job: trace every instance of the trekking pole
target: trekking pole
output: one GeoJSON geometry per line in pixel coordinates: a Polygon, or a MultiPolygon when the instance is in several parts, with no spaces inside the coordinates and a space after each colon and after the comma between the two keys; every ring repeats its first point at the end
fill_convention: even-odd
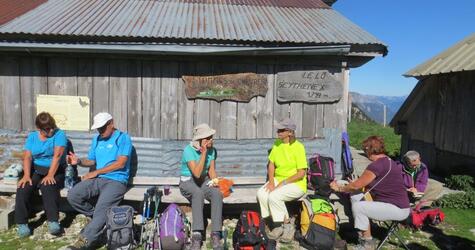
{"type": "Polygon", "coordinates": [[[154,196],[155,207],[154,208],[154,225],[152,237],[152,247],[154,250],[157,249],[161,249],[160,238],[159,221],[158,210],[163,193],[159,188],[159,186],[155,186],[154,189],[155,189],[154,196]]]}
{"type": "Polygon", "coordinates": [[[142,216],[141,229],[140,244],[143,245],[144,243],[145,222],[145,216],[148,196],[148,195],[145,191],[144,195],[143,204],[142,216]]]}

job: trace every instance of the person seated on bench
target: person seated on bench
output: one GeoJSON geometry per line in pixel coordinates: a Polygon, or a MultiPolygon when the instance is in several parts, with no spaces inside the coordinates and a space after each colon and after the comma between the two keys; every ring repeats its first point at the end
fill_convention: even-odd
{"type": "Polygon", "coordinates": [[[384,139],[379,136],[371,136],[363,141],[363,149],[367,157],[371,162],[360,177],[347,185],[338,185],[334,180],[330,185],[333,190],[339,192],[354,192],[359,191],[363,188],[372,195],[372,202],[368,199],[364,200],[364,194],[353,195],[351,199],[352,205],[352,211],[354,220],[355,228],[359,230],[359,242],[358,249],[372,249],[376,246],[376,242],[372,238],[370,227],[369,219],[373,219],[381,221],[401,221],[405,219],[409,216],[410,210],[409,200],[405,190],[403,180],[401,175],[402,167],[385,154],[385,150],[384,139]]]}
{"type": "Polygon", "coordinates": [[[428,167],[421,161],[420,154],[416,151],[407,151],[403,158],[403,162],[404,166],[402,174],[403,174],[404,184],[411,198],[417,205],[420,201],[424,201],[422,205],[426,206],[430,206],[437,198],[440,194],[443,188],[442,183],[431,179],[429,179],[428,167]]]}
{"type": "Polygon", "coordinates": [[[57,128],[54,118],[48,112],[42,112],[35,117],[35,123],[37,130],[29,133],[24,146],[23,159],[23,170],[24,174],[17,184],[15,211],[15,221],[18,225],[18,235],[21,237],[27,237],[32,233],[28,225],[28,217],[29,213],[28,208],[32,206],[30,199],[35,190],[40,189],[42,196],[43,204],[48,223],[48,229],[50,233],[56,235],[61,233],[59,221],[59,213],[58,209],[61,189],[64,185],[64,178],[66,162],[66,154],[67,139],[64,131],[57,128]]]}
{"type": "Polygon", "coordinates": [[[94,122],[91,128],[92,130],[97,129],[99,134],[93,137],[90,149],[87,158],[80,159],[73,153],[68,154],[68,162],[85,167],[91,167],[95,166],[96,170],[88,172],[86,175],[82,176],[82,181],[77,184],[69,191],[67,199],[72,207],[79,212],[87,216],[93,218],[80,234],[77,240],[69,249],[83,249],[88,248],[95,244],[103,230],[106,220],[106,210],[111,207],[118,205],[122,200],[127,189],[127,185],[130,171],[130,163],[132,148],[131,139],[127,133],[122,132],[115,128],[112,116],[107,113],[98,113],[94,118],[94,122]],[[97,203],[91,204],[91,198],[97,197],[97,203]]]}
{"type": "Polygon", "coordinates": [[[217,177],[215,161],[216,157],[216,151],[213,146],[213,135],[217,132],[206,124],[200,124],[193,129],[193,138],[190,144],[185,147],[181,161],[181,167],[179,187],[181,194],[190,201],[192,208],[192,237],[191,250],[197,250],[201,249],[202,239],[202,233],[205,231],[203,215],[204,199],[210,201],[211,205],[211,215],[212,225],[211,240],[213,249],[223,249],[223,245],[221,242],[222,220],[223,195],[217,187],[217,177]]]}
{"type": "Polygon", "coordinates": [[[304,145],[295,138],[296,123],[290,119],[286,118],[276,125],[278,138],[275,142],[269,155],[268,174],[268,182],[263,185],[257,192],[257,197],[260,207],[261,215],[268,224],[273,224],[273,230],[268,234],[269,238],[276,240],[279,239],[283,242],[289,242],[293,240],[295,229],[290,223],[289,215],[286,207],[285,202],[290,201],[297,200],[306,194],[307,188],[307,181],[306,177],[307,161],[306,154],[304,145]]]}

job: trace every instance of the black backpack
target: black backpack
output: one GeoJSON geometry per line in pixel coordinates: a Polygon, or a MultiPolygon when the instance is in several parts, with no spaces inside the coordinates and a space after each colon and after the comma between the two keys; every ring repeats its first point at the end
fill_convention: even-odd
{"type": "Polygon", "coordinates": [[[233,233],[233,245],[234,249],[259,250],[270,249],[267,245],[273,245],[268,243],[273,243],[268,238],[265,232],[265,226],[260,214],[254,211],[242,211],[239,220],[233,233]]]}
{"type": "Polygon", "coordinates": [[[332,191],[329,185],[331,181],[335,180],[334,169],[335,163],[332,157],[323,156],[319,154],[316,154],[309,159],[309,165],[307,171],[307,176],[308,180],[307,181],[308,189],[315,191],[315,195],[328,198],[332,191]]]}
{"type": "Polygon", "coordinates": [[[121,206],[115,206],[108,209],[106,215],[106,223],[107,245],[107,249],[134,249],[136,245],[134,238],[133,225],[133,213],[134,211],[132,207],[127,205],[121,206]]]}

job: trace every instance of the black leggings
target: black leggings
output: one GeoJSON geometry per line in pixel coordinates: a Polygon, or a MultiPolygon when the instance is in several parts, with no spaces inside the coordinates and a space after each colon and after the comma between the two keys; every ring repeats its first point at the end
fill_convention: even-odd
{"type": "Polygon", "coordinates": [[[52,222],[54,221],[59,222],[59,207],[60,191],[64,184],[64,172],[57,173],[54,178],[57,184],[50,185],[46,185],[40,184],[41,180],[45,177],[45,175],[41,175],[35,172],[31,177],[32,181],[32,186],[27,182],[23,188],[17,188],[16,196],[15,215],[15,222],[18,224],[28,224],[29,209],[34,205],[30,203],[31,198],[37,189],[41,189],[43,205],[47,218],[47,220],[52,222]]]}

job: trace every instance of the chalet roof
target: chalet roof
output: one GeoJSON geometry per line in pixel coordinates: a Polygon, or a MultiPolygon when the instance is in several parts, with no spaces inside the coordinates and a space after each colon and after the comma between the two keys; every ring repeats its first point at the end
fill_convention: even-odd
{"type": "Polygon", "coordinates": [[[81,42],[131,42],[160,43],[235,44],[267,46],[296,46],[351,45],[352,51],[386,54],[388,49],[382,42],[352,22],[320,0],[140,0],[118,0],[114,1],[94,0],[50,0],[30,11],[0,26],[0,38],[9,41],[81,42]]]}
{"type": "Polygon", "coordinates": [[[427,61],[423,63],[412,69],[404,74],[404,76],[420,77],[430,75],[434,75],[444,73],[456,72],[463,71],[475,70],[475,32],[458,43],[427,61]]]}

